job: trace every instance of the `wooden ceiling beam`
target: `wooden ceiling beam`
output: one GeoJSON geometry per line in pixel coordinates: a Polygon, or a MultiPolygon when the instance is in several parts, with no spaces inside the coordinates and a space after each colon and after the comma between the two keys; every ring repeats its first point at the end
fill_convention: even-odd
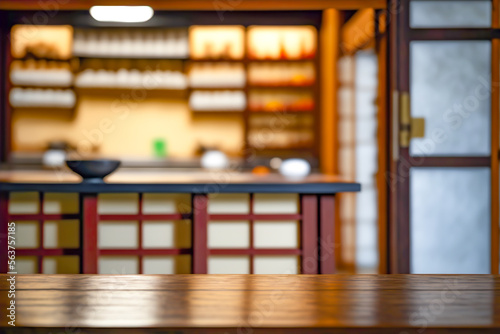
{"type": "Polygon", "coordinates": [[[358,50],[363,48],[375,39],[375,9],[370,8],[359,11],[342,26],[341,33],[341,40],[340,47],[343,54],[351,54],[358,50]]]}
{"type": "Polygon", "coordinates": [[[386,0],[298,0],[294,1],[286,0],[74,0],[70,1],[64,0],[2,0],[0,3],[0,10],[88,10],[91,6],[98,5],[147,5],[152,7],[156,10],[208,10],[215,11],[219,10],[223,11],[244,10],[322,10],[330,8],[341,10],[351,10],[367,8],[381,9],[386,8],[386,0]]]}

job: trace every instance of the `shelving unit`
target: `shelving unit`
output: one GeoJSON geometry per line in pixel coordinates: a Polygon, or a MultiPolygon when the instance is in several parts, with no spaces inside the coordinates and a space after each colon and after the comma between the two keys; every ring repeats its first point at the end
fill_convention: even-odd
{"type": "MultiPolygon", "coordinates": [[[[197,90],[210,91],[230,90],[231,91],[244,91],[246,96],[247,106],[244,111],[235,111],[234,114],[241,114],[244,118],[245,132],[245,152],[252,152],[257,152],[257,156],[280,156],[287,157],[293,153],[297,156],[300,156],[317,158],[318,146],[319,141],[316,134],[311,145],[296,147],[270,147],[255,149],[249,142],[249,135],[251,130],[250,119],[253,116],[273,116],[280,117],[283,115],[308,115],[314,118],[313,124],[309,128],[312,133],[316,133],[316,120],[319,113],[317,93],[319,89],[317,76],[318,70],[318,61],[317,56],[315,58],[297,59],[251,59],[247,58],[239,59],[190,59],[186,62],[219,64],[220,63],[240,63],[244,65],[247,75],[247,79],[244,87],[190,87],[189,91],[197,90]],[[262,85],[249,83],[248,76],[248,64],[253,63],[291,63],[303,63],[308,62],[313,64],[316,76],[314,83],[305,85],[292,85],[276,84],[262,85]],[[300,91],[310,91],[316,102],[314,108],[306,110],[269,111],[261,110],[253,110],[248,107],[249,99],[249,94],[252,89],[269,90],[282,90],[295,92],[300,91]]],[[[216,116],[224,116],[229,112],[223,111],[213,111],[209,114],[216,116]]],[[[306,128],[302,127],[292,126],[287,130],[305,130],[306,128]]],[[[193,111],[199,114],[209,113],[204,111],[193,111]]],[[[250,153],[246,156],[250,156],[250,153]]]]}
{"type": "MultiPolygon", "coordinates": [[[[215,66],[225,64],[241,64],[246,77],[243,86],[189,86],[189,76],[187,77],[188,85],[185,89],[165,88],[129,87],[107,87],[101,84],[96,86],[83,86],[79,87],[74,84],[70,87],[75,93],[78,101],[79,95],[118,96],[136,89],[142,89],[153,97],[172,97],[189,100],[192,93],[196,91],[209,92],[219,92],[224,91],[235,92],[242,91],[245,97],[246,106],[240,110],[226,110],[215,107],[211,110],[191,110],[193,116],[211,117],[216,118],[229,116],[242,118],[244,129],[244,155],[248,158],[252,153],[260,157],[288,156],[292,155],[297,156],[318,158],[319,140],[317,130],[318,126],[317,121],[319,114],[319,90],[318,49],[319,41],[316,41],[316,47],[315,56],[301,59],[293,58],[282,58],[278,59],[270,58],[253,58],[249,56],[247,43],[249,26],[244,28],[244,57],[238,59],[227,57],[211,58],[194,57],[191,53],[189,57],[137,56],[130,55],[126,56],[95,54],[73,54],[71,58],[65,59],[38,58],[38,60],[67,62],[71,67],[75,81],[79,73],[85,68],[97,69],[100,65],[104,69],[119,68],[124,64],[128,64],[129,68],[143,68],[150,65],[151,69],[159,61],[172,62],[173,66],[186,76],[188,76],[188,69],[197,64],[211,64],[215,66]],[[274,131],[271,126],[265,126],[263,121],[259,125],[251,124],[252,117],[270,118],[266,122],[271,123],[277,118],[295,117],[299,115],[313,118],[308,124],[294,124],[286,125],[277,131],[285,131],[287,136],[294,132],[300,133],[306,131],[310,132],[313,139],[310,144],[299,146],[295,145],[283,146],[253,147],[249,139],[252,132],[259,131],[274,131]],[[258,64],[282,64],[307,64],[314,68],[314,82],[309,83],[262,83],[252,82],[249,78],[251,65],[258,64]],[[254,110],[249,107],[251,95],[257,91],[257,95],[264,91],[269,94],[287,92],[294,94],[301,92],[307,92],[312,97],[315,107],[307,110],[254,110]]],[[[28,85],[13,86],[11,87],[21,87],[32,88],[28,85]]],[[[26,60],[31,57],[23,57],[18,60],[26,60]]]]}

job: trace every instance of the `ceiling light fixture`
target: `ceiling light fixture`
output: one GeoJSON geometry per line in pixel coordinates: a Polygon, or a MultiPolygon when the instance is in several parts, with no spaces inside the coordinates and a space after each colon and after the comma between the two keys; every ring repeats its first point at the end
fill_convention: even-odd
{"type": "Polygon", "coordinates": [[[90,8],[90,14],[95,20],[103,22],[117,22],[134,23],[145,22],[151,19],[154,15],[154,11],[151,7],[147,6],[94,6],[90,8]]]}

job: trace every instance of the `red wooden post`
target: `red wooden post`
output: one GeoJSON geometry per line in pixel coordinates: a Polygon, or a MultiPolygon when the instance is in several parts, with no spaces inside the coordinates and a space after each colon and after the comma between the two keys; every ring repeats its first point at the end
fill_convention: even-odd
{"type": "Polygon", "coordinates": [[[301,226],[302,242],[302,274],[318,274],[318,203],[316,195],[302,195],[302,222],[301,226]]]}
{"type": "Polygon", "coordinates": [[[207,237],[208,213],[208,196],[205,194],[193,194],[192,203],[192,247],[193,251],[192,258],[192,274],[206,274],[208,270],[207,269],[208,254],[207,237]]]}
{"type": "Polygon", "coordinates": [[[324,195],[320,197],[320,240],[319,244],[320,254],[320,274],[331,274],[335,273],[335,255],[334,232],[335,221],[334,216],[334,195],[324,195]]]}
{"type": "MultiPolygon", "coordinates": [[[[254,274],[254,253],[253,255],[254,247],[254,220],[252,219],[249,222],[249,241],[250,245],[249,249],[251,253],[249,257],[249,272],[250,274],[254,274]]],[[[250,193],[249,196],[249,213],[251,217],[253,216],[254,197],[254,193],[250,193]]]]}
{"type": "Polygon", "coordinates": [[[5,273],[9,272],[8,267],[8,227],[9,219],[8,208],[8,204],[9,194],[6,192],[0,192],[0,248],[1,246],[0,253],[0,273],[5,273]]]}
{"type": "Polygon", "coordinates": [[[80,226],[80,238],[81,242],[80,246],[82,249],[82,258],[80,259],[81,265],[81,273],[86,274],[98,274],[98,259],[97,236],[98,220],[97,205],[98,199],[97,194],[93,193],[89,194],[81,194],[80,201],[81,201],[80,212],[81,219],[80,226]]]}
{"type": "Polygon", "coordinates": [[[43,218],[44,212],[44,194],[43,192],[39,192],[39,206],[38,213],[40,217],[38,221],[39,231],[39,238],[38,253],[37,257],[38,269],[38,273],[42,274],[43,272],[43,264],[44,256],[42,255],[44,252],[44,216],[43,218]]]}
{"type": "Polygon", "coordinates": [[[143,274],[143,252],[142,254],[143,248],[143,221],[142,217],[143,213],[143,193],[139,193],[139,209],[138,207],[139,212],[138,212],[140,217],[141,217],[138,221],[138,249],[139,253],[138,260],[139,260],[138,265],[139,266],[138,270],[139,274],[143,274]]]}

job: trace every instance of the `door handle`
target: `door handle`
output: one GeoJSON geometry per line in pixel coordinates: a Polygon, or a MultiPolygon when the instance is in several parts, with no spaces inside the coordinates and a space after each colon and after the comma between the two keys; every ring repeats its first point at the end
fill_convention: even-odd
{"type": "Polygon", "coordinates": [[[399,137],[400,147],[408,148],[410,144],[410,140],[413,138],[423,138],[425,135],[425,118],[411,118],[410,101],[410,97],[408,92],[402,92],[400,95],[400,128],[399,137]]]}

